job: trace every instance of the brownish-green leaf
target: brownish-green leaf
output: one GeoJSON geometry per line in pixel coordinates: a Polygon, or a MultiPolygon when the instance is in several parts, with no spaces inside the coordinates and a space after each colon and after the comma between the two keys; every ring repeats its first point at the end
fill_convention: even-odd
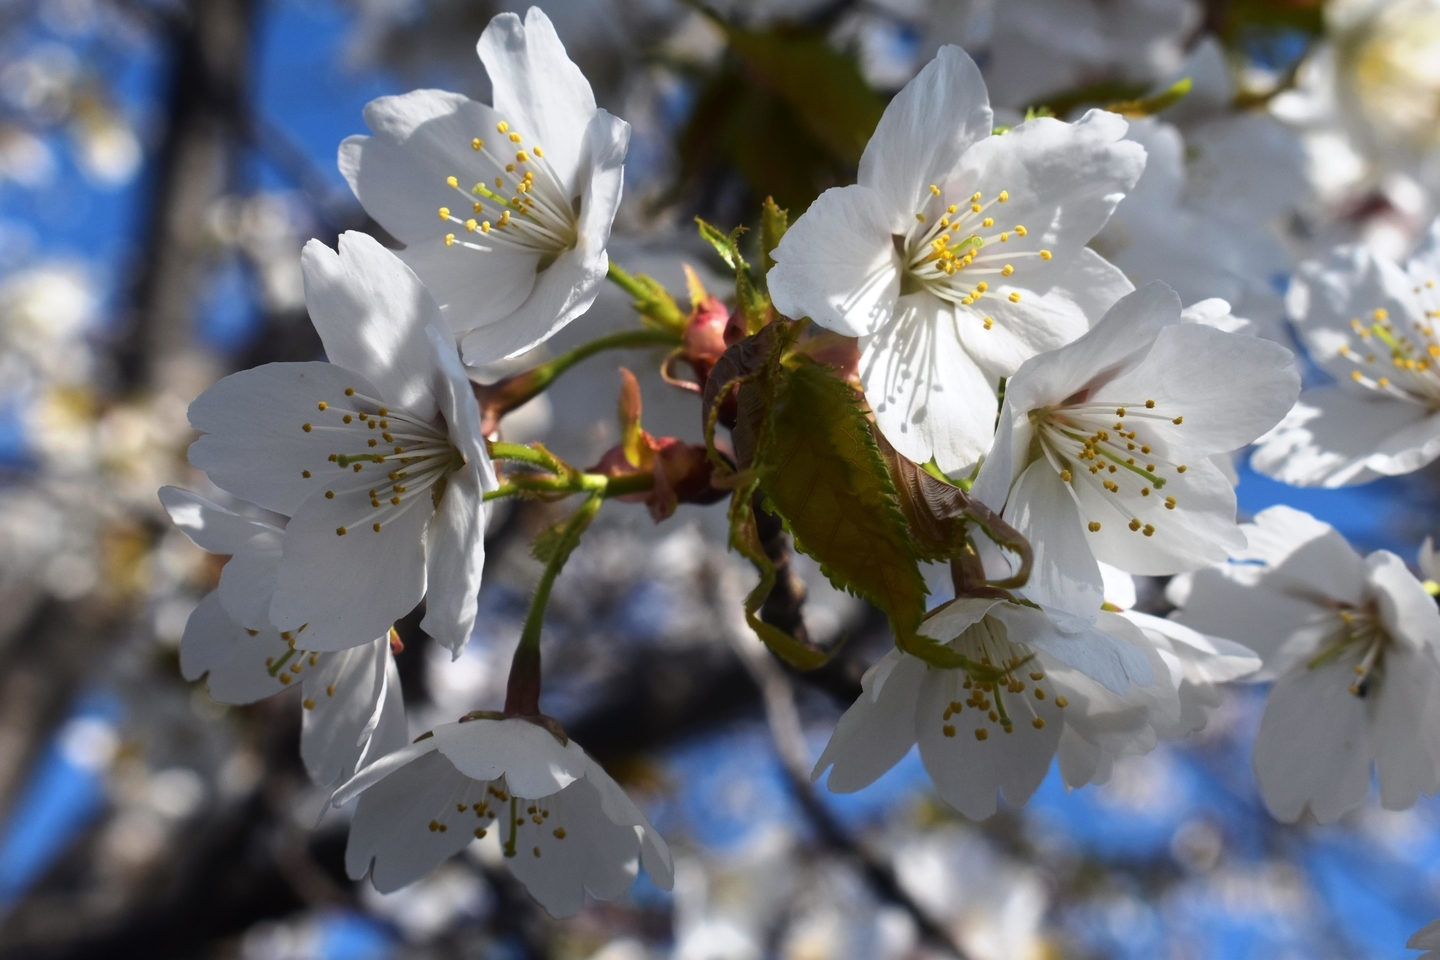
{"type": "Polygon", "coordinates": [[[763,492],[794,538],[796,547],[814,557],[833,584],[869,600],[886,611],[898,638],[913,636],[923,614],[926,589],[889,474],[855,390],[806,357],[796,355],[783,366],[754,457],[763,492]]]}

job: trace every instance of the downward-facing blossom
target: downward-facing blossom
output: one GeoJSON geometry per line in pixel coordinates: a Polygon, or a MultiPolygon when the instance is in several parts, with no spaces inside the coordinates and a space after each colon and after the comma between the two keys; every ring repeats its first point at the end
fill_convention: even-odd
{"type": "Polygon", "coordinates": [[[587,890],[598,899],[613,899],[627,890],[642,864],[658,887],[671,888],[674,870],[668,847],[627,794],[576,743],[531,720],[478,718],[440,726],[427,736],[369,766],[337,791],[333,803],[340,804],[359,797],[346,854],[347,872],[356,880],[370,873],[376,889],[387,893],[415,880],[475,839],[496,835],[510,870],[554,917],[570,917],[580,910],[587,890]]]}
{"type": "Polygon", "coordinates": [[[1157,727],[1157,733],[1168,740],[1204,730],[1211,714],[1222,702],[1221,685],[1254,674],[1263,664],[1255,651],[1229,640],[1206,635],[1175,621],[1134,610],[1136,591],[1132,576],[1106,564],[1101,564],[1106,604],[1141,630],[1170,670],[1170,677],[1177,682],[1180,710],[1175,725],[1157,727]]]}
{"type": "Polygon", "coordinates": [[[177,526],[199,546],[213,553],[232,555],[222,571],[220,586],[202,599],[188,619],[180,645],[180,671],[188,681],[206,677],[210,697],[221,704],[248,704],[298,685],[303,691],[302,759],[313,780],[325,786],[353,774],[360,765],[405,746],[407,730],[399,680],[388,636],[338,652],[309,651],[290,633],[283,634],[264,619],[264,605],[274,588],[284,531],[268,523],[232,512],[181,489],[165,486],[158,495],[177,526]]]}
{"type": "Polygon", "coordinates": [[[442,90],[418,90],[369,102],[364,117],[374,136],[351,136],[340,147],[339,166],[366,211],[407,246],[399,255],[420,276],[442,308],[470,363],[482,364],[519,354],[543,341],[590,307],[608,271],[606,247],[621,193],[630,126],[597,106],[589,82],[569,58],[545,12],[532,6],[523,22],[512,12],[494,17],[476,47],[492,83],[494,107],[442,90]]]}
{"type": "Polygon", "coordinates": [[[1162,283],[1151,283],[1124,298],[1087,334],[1067,346],[1027,361],[1009,382],[994,445],[971,491],[1033,542],[1036,563],[1028,591],[1035,600],[1085,617],[1102,603],[1102,581],[1097,559],[1132,573],[1164,576],[1219,561],[1245,542],[1235,523],[1236,500],[1231,484],[1210,458],[1245,445],[1274,425],[1292,405],[1300,385],[1292,354],[1282,346],[1254,337],[1228,333],[1203,323],[1183,322],[1178,297],[1162,283]]]}
{"type": "Polygon", "coordinates": [[[1436,221],[1421,248],[1404,268],[1363,246],[1338,247],[1326,261],[1301,264],[1286,299],[1291,318],[1315,361],[1340,382],[1304,391],[1296,407],[1253,456],[1255,469],[1289,483],[1307,486],[1339,487],[1416,470],[1440,456],[1440,341],[1434,327],[1440,306],[1440,221],[1436,221]]]}
{"type": "Polygon", "coordinates": [[[1064,633],[1045,611],[1008,601],[959,598],[933,614],[921,625],[921,632],[996,673],[995,680],[975,679],[962,670],[936,668],[909,654],[892,650],[864,675],[861,695],[843,716],[813,772],[816,779],[831,766],[827,786],[834,792],[850,792],[866,787],[897,762],[918,742],[921,758],[941,797],[970,818],[986,818],[996,811],[998,792],[1014,807],[1026,802],[1046,775],[1058,751],[1063,778],[1070,787],[1108,778],[1113,759],[1123,754],[1146,752],[1156,746],[1157,730],[1175,725],[1180,706],[1167,665],[1136,628],[1120,615],[1100,611],[1095,625],[1084,624],[1078,633],[1064,633]],[[1123,656],[1149,672],[1145,684],[1101,683],[1060,659],[1067,647],[1094,644],[1126,650],[1123,656]]]}
{"type": "Polygon", "coordinates": [[[861,159],[857,185],[826,191],[788,230],[774,254],[777,264],[768,274],[769,290],[779,311],[861,339],[860,371],[866,397],[886,438],[906,457],[923,463],[933,458],[950,473],[971,467],[990,445],[999,383],[1034,354],[1058,347],[1081,334],[1131,286],[1119,271],[1085,247],[1144,168],[1143,149],[1123,140],[1127,123],[1116,114],[1095,110],[1074,124],[1041,117],[994,136],[985,86],[975,65],[960,48],[947,46],[889,104],[861,159]]]}
{"type": "Polygon", "coordinates": [[[1252,645],[1264,658],[1267,675],[1275,678],[1255,742],[1253,763],[1266,804],[1277,817],[1293,822],[1308,808],[1317,819],[1326,823],[1362,805],[1369,796],[1373,764],[1383,806],[1402,810],[1440,786],[1440,618],[1435,602],[1398,556],[1382,549],[1362,558],[1329,526],[1289,507],[1275,506],[1262,511],[1244,528],[1249,544],[1232,562],[1172,580],[1169,596],[1181,608],[1173,617],[1183,625],[1252,645]]]}
{"type": "MultiPolygon", "coordinates": [[[[370,642],[426,598],[425,630],[457,653],[469,637],[474,621],[484,553],[484,492],[497,484],[479,430],[479,408],[437,306],[413,273],[370,236],[353,232],[341,235],[338,254],[315,240],[306,245],[302,259],[307,307],[331,362],[274,363],[228,376],[195,400],[189,411],[191,423],[205,434],[190,447],[190,462],[235,496],[289,517],[266,618],[311,651],[333,651],[370,642]]],[[[258,628],[258,622],[241,615],[244,626],[258,628]]]]}

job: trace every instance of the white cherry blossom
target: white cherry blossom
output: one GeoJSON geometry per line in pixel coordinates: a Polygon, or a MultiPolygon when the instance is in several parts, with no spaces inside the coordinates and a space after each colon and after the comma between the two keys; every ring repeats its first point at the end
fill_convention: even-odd
{"type": "Polygon", "coordinates": [[[1251,463],[1261,472],[1294,485],[1339,487],[1415,471],[1440,456],[1440,341],[1433,324],[1440,313],[1440,223],[1434,223],[1420,249],[1404,268],[1364,246],[1341,246],[1324,262],[1303,263],[1293,280],[1286,303],[1297,330],[1315,360],[1339,382],[1306,390],[1295,408],[1255,453],[1251,463]]]}
{"type": "Polygon", "coordinates": [[[332,801],[338,805],[359,797],[346,854],[347,872],[357,880],[369,873],[377,890],[388,892],[412,882],[476,839],[496,834],[508,868],[552,915],[560,919],[578,913],[587,890],[598,899],[612,899],[626,892],[642,864],[655,884],[669,890],[674,879],[669,848],[622,788],[578,745],[555,730],[528,719],[479,717],[441,726],[414,743],[370,765],[338,789],[332,801]]]}
{"type": "Polygon", "coordinates": [[[339,652],[308,651],[289,633],[283,634],[263,619],[263,605],[273,591],[284,531],[266,522],[235,513],[179,488],[163,487],[159,497],[177,526],[202,549],[231,556],[222,572],[220,587],[205,596],[189,616],[180,645],[180,671],[188,681],[206,677],[210,698],[225,704],[249,704],[295,686],[301,687],[303,714],[301,756],[308,772],[318,784],[328,785],[353,774],[360,765],[405,746],[407,731],[400,683],[387,635],[339,652]],[[239,614],[232,614],[226,601],[238,593],[242,602],[239,614]],[[244,626],[237,615],[258,626],[244,626]]]}
{"type": "Polygon", "coordinates": [[[1119,271],[1086,247],[1144,167],[1144,149],[1123,139],[1127,123],[1117,114],[1093,111],[1074,124],[1041,117],[994,136],[985,86],[975,65],[959,47],[947,46],[889,104],[862,157],[857,184],[827,191],[791,226],[776,250],[768,285],[778,311],[861,339],[860,373],[868,401],[886,438],[908,458],[954,472],[971,468],[991,443],[998,384],[1028,358],[1077,338],[1131,286],[1119,271]]]}
{"type": "Polygon", "coordinates": [[[1308,809],[1320,822],[1329,822],[1362,805],[1370,794],[1373,764],[1383,807],[1401,810],[1440,787],[1440,617],[1434,601],[1397,555],[1381,549],[1362,559],[1332,527],[1285,505],[1262,510],[1244,529],[1249,544],[1232,562],[1174,579],[1169,596],[1181,608],[1173,617],[1182,625],[1253,646],[1265,659],[1265,677],[1274,679],[1254,747],[1254,766],[1267,807],[1280,819],[1294,821],[1308,809]]]}
{"type": "MultiPolygon", "coordinates": [[[[189,411],[191,423],[205,434],[190,447],[190,461],[231,494],[288,517],[272,600],[263,615],[310,650],[333,651],[370,642],[426,598],[425,631],[458,654],[473,628],[484,553],[484,491],[497,485],[479,429],[479,407],[436,305],[414,274],[370,236],[353,232],[341,235],[338,254],[315,240],[306,245],[302,259],[308,310],[331,362],[272,363],[226,377],[195,400],[189,411]]],[[[259,628],[259,620],[236,612],[245,627],[259,628]]]]}
{"type": "Polygon", "coordinates": [[[1182,319],[1179,299],[1158,281],[1123,298],[1091,331],[1069,345],[1027,361],[1009,382],[993,447],[971,491],[1030,539],[1035,549],[1035,571],[1026,592],[1038,602],[1086,617],[1103,602],[1099,560],[1133,573],[1164,576],[1219,561],[1245,543],[1235,523],[1236,500],[1231,483],[1210,458],[1245,445],[1274,425],[1292,405],[1300,383],[1292,354],[1278,344],[1182,319]]]}
{"type": "Polygon", "coordinates": [[[813,773],[815,779],[831,767],[827,785],[834,792],[852,792],[871,784],[919,742],[920,756],[941,797],[970,818],[986,818],[996,812],[998,792],[1014,807],[1024,804],[1043,780],[1057,752],[1064,781],[1072,787],[1106,779],[1117,755],[1148,752],[1157,742],[1157,729],[1175,725],[1181,709],[1166,664],[1138,630],[1118,614],[1100,611],[1095,625],[1084,624],[1079,632],[1063,631],[1046,611],[1005,600],[961,598],[936,611],[921,625],[921,633],[999,674],[994,681],[974,679],[963,670],[936,668],[897,649],[887,654],[864,674],[861,694],[839,722],[813,773]],[[1145,683],[1106,685],[1065,662],[1059,654],[1085,644],[1125,648],[1124,657],[1150,672],[1145,683]]]}
{"type": "Polygon", "coordinates": [[[1174,621],[1133,610],[1136,594],[1133,576],[1107,564],[1101,564],[1106,604],[1141,630],[1169,668],[1171,680],[1178,679],[1179,713],[1175,725],[1158,727],[1157,732],[1164,739],[1178,738],[1204,729],[1211,713],[1222,703],[1220,685],[1251,675],[1261,668],[1262,662],[1254,651],[1230,640],[1208,636],[1174,621]]]}
{"type": "Polygon", "coordinates": [[[483,364],[520,354],[551,336],[590,307],[608,271],[606,247],[621,193],[630,126],[597,106],[588,81],[568,56],[545,12],[532,6],[523,21],[511,12],[494,17],[476,47],[493,86],[493,107],[454,93],[424,89],[373,100],[364,111],[373,136],[350,136],[340,147],[339,166],[365,210],[407,246],[399,255],[421,277],[442,308],[470,363],[483,364]]]}

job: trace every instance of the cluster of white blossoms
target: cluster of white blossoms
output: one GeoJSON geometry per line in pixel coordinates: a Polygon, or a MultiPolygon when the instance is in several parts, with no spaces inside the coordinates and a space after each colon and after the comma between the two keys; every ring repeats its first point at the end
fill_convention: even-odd
{"type": "MultiPolygon", "coordinates": [[[[970,818],[1028,800],[1055,760],[1070,787],[1107,780],[1117,759],[1203,728],[1222,683],[1250,675],[1275,681],[1253,756],[1265,800],[1278,817],[1331,819],[1365,802],[1375,766],[1384,805],[1401,808],[1440,785],[1440,613],[1422,584],[1391,552],[1361,558],[1324,524],[1282,507],[1237,524],[1232,456],[1263,437],[1256,465],[1291,482],[1336,485],[1414,469],[1440,455],[1438,233],[1406,268],[1356,248],[1300,270],[1288,302],[1308,347],[1341,384],[1300,393],[1300,371],[1289,349],[1254,335],[1216,298],[1191,304],[1160,281],[1138,287],[1092,247],[1119,206],[1154,232],[1179,201],[1180,137],[1171,127],[1097,108],[1070,122],[1043,116],[997,130],[981,71],[959,47],[945,46],[889,104],[859,163],[858,183],[824,192],[780,239],[765,283],[782,322],[807,320],[858,342],[858,378],[875,427],[901,455],[947,476],[1029,541],[1034,566],[1020,588],[993,586],[1018,575],[1011,558],[978,535],[970,545],[986,577],[928,612],[919,628],[944,663],[898,647],[872,666],[815,768],[837,792],[866,787],[916,746],[940,795],[970,818]],[[1171,576],[1171,619],[1135,612],[1134,576],[1171,576]],[[1173,201],[1158,214],[1124,198],[1146,179],[1173,201]],[[1147,147],[1170,165],[1146,174],[1147,147]]],[[[339,165],[366,210],[405,247],[397,254],[358,232],[303,250],[306,302],[329,362],[272,364],[227,376],[193,403],[191,463],[234,500],[227,508],[171,487],[160,494],[174,521],[203,549],[231,556],[217,587],[194,611],[181,644],[181,670],[222,702],[247,703],[296,685],[303,692],[305,765],[339,805],[356,800],[346,867],[384,892],[411,882],[475,840],[499,844],[513,873],[557,917],[625,891],[641,865],[663,887],[673,878],[669,852],[636,804],[538,705],[540,618],[527,622],[503,711],[480,710],[411,739],[392,653],[394,623],[424,602],[423,630],[458,656],[476,625],[488,499],[516,491],[495,474],[483,412],[464,366],[518,356],[587,311],[610,267],[605,249],[619,201],[629,126],[602,110],[541,11],[497,16],[478,42],[494,106],[429,89],[373,101],[364,113],[373,135],[344,141],[339,165]]],[[[637,398],[613,496],[644,497],[641,442],[656,463],[653,483],[681,484],[684,450],[639,431],[637,398]]],[[[535,553],[548,563],[535,610],[601,499],[606,477],[586,473],[589,503],[535,553]]],[[[1186,121],[1223,158],[1226,132],[1197,110],[1186,121]]],[[[1248,273],[1225,291],[1243,297],[1264,286],[1248,273]]],[[[545,450],[531,451],[562,483],[573,480],[545,450]]],[[[1241,214],[1207,209],[1218,236],[1241,214]]]]}

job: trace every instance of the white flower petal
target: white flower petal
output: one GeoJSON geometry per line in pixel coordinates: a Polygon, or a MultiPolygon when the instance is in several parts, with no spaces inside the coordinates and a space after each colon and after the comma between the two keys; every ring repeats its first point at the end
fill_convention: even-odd
{"type": "Polygon", "coordinates": [[[904,233],[911,226],[913,214],[922,210],[931,195],[929,186],[943,184],[953,174],[968,149],[991,136],[993,121],[984,82],[973,60],[957,46],[947,45],[890,101],[861,158],[857,183],[877,191],[890,217],[888,232],[904,233]]]}
{"type": "Polygon", "coordinates": [[[1433,650],[1440,649],[1440,610],[1421,582],[1411,573],[1402,559],[1389,551],[1379,549],[1366,557],[1365,562],[1383,625],[1395,642],[1413,649],[1426,648],[1433,650]]]}
{"type": "Polygon", "coordinates": [[[434,300],[411,269],[369,235],[349,230],[340,236],[338,254],[316,239],[306,244],[302,256],[307,309],[325,347],[328,359],[339,367],[362,375],[382,392],[370,395],[428,421],[439,412],[431,380],[434,354],[425,331],[426,326],[448,329],[434,300]]]}
{"type": "Polygon", "coordinates": [[[1364,396],[1340,387],[1329,386],[1304,391],[1296,405],[1274,430],[1262,439],[1250,462],[1258,472],[1293,485],[1333,488],[1367,482],[1382,476],[1412,472],[1440,456],[1440,417],[1418,405],[1368,391],[1364,396]]]}
{"type": "Polygon", "coordinates": [[[485,784],[469,779],[432,748],[417,758],[402,751],[406,763],[362,792],[351,826],[346,852],[346,870],[351,879],[360,879],[370,872],[375,888],[386,894],[417,880],[466,846],[475,837],[474,829],[489,827],[491,820],[478,818],[471,812],[458,812],[458,805],[486,801],[485,784]]]}
{"type": "Polygon", "coordinates": [[[389,659],[389,641],[386,635],[370,643],[323,656],[323,660],[303,673],[303,686],[306,702],[302,715],[301,756],[311,777],[318,785],[328,785],[354,773],[367,747],[361,735],[373,727],[386,685],[386,672],[389,659]]]}
{"type": "Polygon", "coordinates": [[[961,344],[952,306],[926,292],[901,297],[895,309],[895,322],[861,341],[860,375],[868,401],[884,436],[907,458],[923,464],[933,456],[943,472],[952,473],[970,468],[989,447],[994,430],[998,378],[991,380],[976,364],[961,344]]]}
{"type": "Polygon", "coordinates": [[[548,17],[540,8],[531,6],[523,22],[513,13],[501,13],[492,19],[477,44],[477,52],[492,83],[494,110],[522,136],[526,144],[539,144],[568,192],[575,192],[575,173],[582,161],[584,131],[597,110],[593,92],[583,73],[569,58],[548,17]]]}
{"type": "Polygon", "coordinates": [[[674,864],[668,846],[630,797],[592,757],[585,780],[598,791],[603,813],[613,823],[632,827],[640,841],[641,863],[655,884],[666,891],[672,888],[674,879],[674,864]]]}
{"type": "Polygon", "coordinates": [[[448,91],[423,89],[396,96],[379,97],[364,107],[364,119],[375,135],[347,137],[339,149],[338,166],[363,206],[392,235],[409,246],[429,240],[440,241],[446,233],[454,230],[436,216],[440,207],[459,208],[463,199],[445,182],[452,175],[468,190],[490,167],[481,163],[471,145],[473,137],[490,135],[500,118],[489,106],[448,91]]]}
{"type": "MultiPolygon", "coordinates": [[[[1128,124],[1120,115],[1105,110],[1091,110],[1073,124],[1050,118],[1037,118],[1024,122],[1004,135],[985,138],[965,153],[954,181],[989,198],[1007,190],[1010,200],[989,210],[1000,230],[1016,224],[1026,227],[1026,237],[1011,237],[1003,252],[1048,249],[1062,263],[1079,252],[1101,228],[1145,168],[1145,151],[1140,145],[1124,139],[1128,124]]],[[[1040,277],[1050,264],[1028,260],[1016,262],[1017,277],[1033,270],[1040,277]]]]}
{"type": "Polygon", "coordinates": [[[775,309],[792,318],[810,317],[815,323],[847,336],[862,336],[876,332],[892,320],[899,294],[901,264],[892,239],[889,212],[881,196],[867,187],[856,185],[826,190],[787,231],[774,252],[775,265],[766,276],[775,309]]]}
{"type": "MultiPolygon", "coordinates": [[[[227,613],[218,599],[218,590],[206,596],[191,614],[181,640],[180,657],[182,675],[193,680],[207,673],[207,689],[212,699],[219,703],[246,704],[271,696],[285,689],[286,683],[280,676],[281,670],[272,673],[267,662],[284,659],[290,652],[288,646],[273,629],[262,632],[253,632],[244,628],[227,613]]],[[[286,678],[295,677],[285,664],[286,678]]],[[[300,662],[291,654],[290,663],[300,662]]]]}
{"type": "Polygon", "coordinates": [[[305,422],[323,428],[325,414],[317,408],[320,401],[336,404],[348,386],[374,397],[377,389],[362,376],[327,362],[268,364],[227,376],[198,397],[189,408],[190,423],[205,433],[189,447],[189,463],[208,474],[213,482],[236,496],[281,514],[293,515],[306,498],[338,470],[327,458],[335,451],[322,430],[303,431],[305,422]]]}
{"type": "Polygon", "coordinates": [[[426,534],[426,613],[420,627],[458,657],[473,630],[485,557],[485,514],[481,473],[478,464],[470,463],[450,476],[443,497],[426,534]]]}
{"type": "Polygon", "coordinates": [[[1103,614],[1097,613],[1094,620],[1074,616],[1054,608],[1041,609],[1015,604],[1004,604],[993,609],[993,618],[1004,623],[1011,637],[1023,638],[1023,642],[1095,680],[1116,694],[1125,694],[1132,684],[1147,685],[1155,681],[1154,671],[1142,646],[1115,635],[1117,630],[1130,635],[1126,626],[1113,626],[1103,629],[1095,625],[1103,614]]]}
{"type": "Polygon", "coordinates": [[[1161,329],[1145,358],[1094,392],[1094,402],[1114,401],[1118,405],[1155,402],[1154,412],[1171,418],[1184,417],[1178,424],[1166,419],[1144,421],[1145,440],[1159,452],[1195,458],[1236,449],[1253,441],[1281,420],[1299,396],[1299,375],[1292,352],[1268,340],[1225,332],[1197,323],[1181,323],[1161,329]]]}
{"type": "Polygon", "coordinates": [[[1004,513],[1006,520],[1030,541],[1034,554],[1034,568],[1025,592],[1039,603],[1067,611],[1075,616],[1092,619],[1103,602],[1103,582],[1090,539],[1096,535],[1087,532],[1070,487],[1084,487],[1078,482],[1067,486],[1047,461],[1039,459],[1026,469],[1014,486],[1004,513]]]}
{"type": "Polygon", "coordinates": [[[274,586],[275,572],[280,558],[283,531],[273,525],[235,513],[179,488],[168,486],[160,488],[159,497],[174,523],[196,544],[209,552],[232,555],[222,571],[217,595],[228,613],[242,625],[255,629],[269,629],[267,613],[274,586]]]}
{"type": "Polygon", "coordinates": [[[1276,682],[1270,693],[1254,746],[1253,763],[1267,809],[1280,820],[1293,823],[1308,808],[1321,823],[1328,823],[1365,803],[1370,787],[1371,735],[1366,717],[1367,701],[1349,693],[1348,664],[1334,664],[1314,669],[1299,668],[1276,682]]]}
{"type": "Polygon", "coordinates": [[[818,779],[827,767],[831,768],[827,788],[834,793],[851,793],[871,784],[903,758],[916,741],[915,702],[928,667],[920,660],[892,649],[885,658],[892,666],[876,698],[868,686],[841,717],[812,773],[812,779],[818,779]]]}
{"type": "MultiPolygon", "coordinates": [[[[369,520],[376,512],[366,489],[334,489],[335,498],[329,499],[319,490],[300,507],[288,526],[269,618],[281,629],[296,632],[299,644],[310,650],[335,651],[370,642],[416,606],[425,592],[424,532],[431,515],[430,492],[421,490],[408,505],[386,513],[381,531],[374,531],[369,520]]],[[[359,473],[359,483],[385,483],[377,474],[383,465],[366,464],[372,473],[359,473]]]]}
{"type": "Polygon", "coordinates": [[[519,820],[515,840],[515,855],[506,859],[506,865],[550,914],[558,920],[573,916],[582,909],[586,889],[599,900],[611,900],[627,891],[638,872],[638,840],[635,827],[614,823],[603,814],[601,794],[587,778],[582,778],[558,793],[547,797],[543,806],[551,815],[538,825],[528,818],[519,820]],[[561,838],[554,835],[557,830],[563,831],[561,838]]]}
{"type": "MultiPolygon", "coordinates": [[[[509,320],[513,314],[531,298],[538,281],[539,254],[504,243],[485,244],[485,250],[473,250],[467,247],[447,245],[442,236],[414,242],[398,255],[421,279],[441,308],[449,327],[461,338],[476,330],[490,330],[489,337],[517,335],[509,320]]],[[[573,256],[573,251],[560,257],[573,256]]]]}
{"type": "Polygon", "coordinates": [[[562,746],[549,731],[526,720],[512,718],[499,721],[480,719],[436,727],[435,735],[439,748],[461,772],[478,780],[497,780],[503,775],[512,793],[530,799],[542,798],[558,792],[585,775],[589,761],[583,750],[573,740],[562,746]]]}
{"type": "Polygon", "coordinates": [[[1376,771],[1382,805],[1389,810],[1409,809],[1421,794],[1432,795],[1440,788],[1440,669],[1433,656],[1433,649],[1417,651],[1397,645],[1387,651],[1384,674],[1380,679],[1374,710],[1374,742],[1376,771]]]}

